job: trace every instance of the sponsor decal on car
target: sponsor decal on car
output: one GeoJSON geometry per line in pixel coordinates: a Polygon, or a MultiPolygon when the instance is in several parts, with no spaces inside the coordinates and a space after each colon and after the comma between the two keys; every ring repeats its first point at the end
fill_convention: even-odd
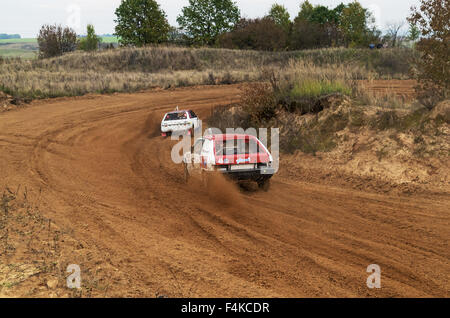
{"type": "Polygon", "coordinates": [[[236,163],[238,164],[243,163],[250,162],[250,158],[242,159],[244,158],[240,158],[238,159],[237,159],[236,163]]]}

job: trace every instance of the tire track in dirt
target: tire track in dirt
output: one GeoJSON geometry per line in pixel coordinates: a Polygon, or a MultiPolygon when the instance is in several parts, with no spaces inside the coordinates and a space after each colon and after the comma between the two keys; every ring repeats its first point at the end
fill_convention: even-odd
{"type": "Polygon", "coordinates": [[[125,274],[128,281],[113,282],[110,288],[117,295],[154,297],[156,293],[171,296],[212,297],[216,296],[253,297],[285,296],[289,297],[342,296],[448,296],[450,271],[448,241],[450,237],[450,217],[448,209],[448,197],[443,196],[436,199],[375,194],[323,185],[303,183],[299,180],[276,177],[269,193],[241,189],[230,183],[219,180],[214,190],[206,191],[194,180],[188,184],[183,183],[182,167],[171,162],[170,153],[174,141],[159,138],[158,127],[163,113],[176,107],[191,108],[204,118],[214,106],[238,100],[240,92],[237,86],[219,86],[60,100],[47,103],[42,102],[23,110],[0,115],[1,138],[6,141],[1,149],[0,174],[2,185],[20,184],[42,189],[45,211],[58,225],[72,229],[76,239],[92,249],[92,254],[125,274]],[[365,284],[367,278],[366,267],[374,262],[381,266],[383,289],[370,291],[365,284]],[[26,142],[18,141],[19,136],[26,136],[26,142]]]}

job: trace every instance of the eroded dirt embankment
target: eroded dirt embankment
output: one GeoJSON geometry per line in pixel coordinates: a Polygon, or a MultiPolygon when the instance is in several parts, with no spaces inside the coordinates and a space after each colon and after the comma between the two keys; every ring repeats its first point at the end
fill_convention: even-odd
{"type": "MultiPolygon", "coordinates": [[[[403,296],[448,296],[450,271],[448,241],[450,237],[449,195],[424,196],[420,194],[409,196],[387,193],[373,193],[321,182],[310,183],[301,178],[281,175],[275,177],[269,194],[248,189],[244,191],[221,179],[212,191],[204,190],[195,183],[183,184],[181,167],[170,161],[171,142],[156,136],[155,130],[163,113],[180,105],[195,110],[203,119],[209,115],[211,107],[239,100],[240,91],[237,86],[218,86],[106,96],[97,96],[36,102],[26,109],[0,114],[0,185],[13,187],[19,185],[28,187],[30,198],[37,198],[40,211],[60,230],[58,252],[54,260],[61,269],[59,276],[50,271],[42,274],[37,273],[19,284],[9,284],[1,286],[1,295],[72,296],[71,292],[63,287],[66,264],[79,264],[85,281],[82,296],[141,296],[232,297],[403,296]],[[382,289],[370,290],[366,286],[368,264],[379,264],[382,271],[382,289]],[[56,275],[57,285],[47,282],[56,275]]],[[[13,256],[0,255],[2,264],[16,264],[33,263],[32,255],[13,256]]]]}
{"type": "Polygon", "coordinates": [[[299,116],[282,113],[280,123],[292,126],[290,123],[297,120],[296,125],[304,130],[315,129],[309,142],[321,146],[320,142],[332,140],[333,145],[328,151],[304,153],[298,150],[294,155],[283,156],[282,176],[321,184],[340,185],[371,192],[386,193],[397,193],[409,195],[432,195],[438,193],[448,195],[450,187],[450,163],[448,159],[450,152],[450,101],[441,102],[431,112],[420,106],[412,109],[386,109],[374,106],[354,106],[349,99],[345,99],[316,115],[299,116]],[[327,126],[331,123],[340,127],[335,131],[327,126]],[[314,139],[316,131],[323,134],[314,139]],[[304,124],[314,120],[313,124],[304,124]]]}

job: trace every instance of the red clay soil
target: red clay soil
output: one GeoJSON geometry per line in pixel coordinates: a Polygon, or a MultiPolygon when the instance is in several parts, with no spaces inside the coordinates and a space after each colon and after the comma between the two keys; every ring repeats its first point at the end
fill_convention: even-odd
{"type": "Polygon", "coordinates": [[[445,195],[433,197],[370,193],[327,184],[311,184],[294,178],[275,176],[269,193],[248,189],[244,191],[233,184],[219,178],[211,190],[205,190],[194,181],[187,185],[183,183],[182,167],[173,163],[170,156],[172,141],[159,137],[158,130],[163,113],[176,107],[191,108],[205,119],[213,106],[228,104],[239,99],[239,86],[213,86],[106,96],[93,96],[36,102],[24,109],[0,114],[0,186],[26,186],[30,189],[41,190],[41,210],[61,228],[69,229],[73,238],[92,250],[92,257],[100,260],[97,265],[124,273],[126,280],[113,280],[105,296],[153,296],[163,294],[170,297],[409,297],[449,296],[450,282],[450,222],[449,197],[445,195]],[[370,263],[381,266],[382,289],[367,289],[367,267],[370,263]]]}

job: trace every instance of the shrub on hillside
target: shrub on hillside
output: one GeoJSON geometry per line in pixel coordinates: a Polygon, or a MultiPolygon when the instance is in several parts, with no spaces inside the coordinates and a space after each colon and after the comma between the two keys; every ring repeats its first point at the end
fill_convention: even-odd
{"type": "Polygon", "coordinates": [[[332,39],[327,31],[327,26],[312,22],[301,20],[296,20],[292,28],[290,39],[290,48],[294,50],[310,49],[314,49],[326,47],[331,46],[332,39]]]}
{"type": "Polygon", "coordinates": [[[242,110],[242,108],[237,105],[233,105],[226,107],[222,106],[218,106],[213,109],[209,118],[208,119],[208,126],[211,128],[215,128],[219,129],[223,132],[226,132],[227,128],[241,128],[245,130],[252,127],[251,119],[248,113],[242,110]]]}
{"type": "Polygon", "coordinates": [[[68,27],[64,28],[59,25],[43,25],[38,35],[39,55],[40,58],[48,58],[52,57],[59,56],[65,53],[75,51],[77,44],[77,36],[74,30],[68,27]]]}
{"type": "Polygon", "coordinates": [[[274,92],[273,86],[267,83],[252,83],[254,84],[249,84],[244,87],[242,96],[241,101],[241,106],[244,112],[250,116],[250,120],[254,127],[264,122],[268,121],[274,117],[277,105],[277,101],[274,92]]]}
{"type": "Polygon", "coordinates": [[[270,51],[277,51],[285,49],[287,42],[287,32],[271,18],[267,17],[260,19],[241,19],[232,31],[221,35],[219,39],[219,46],[232,49],[248,49],[270,51]]]}
{"type": "Polygon", "coordinates": [[[99,38],[95,33],[95,31],[94,26],[89,24],[87,27],[87,36],[79,41],[79,45],[78,46],[80,50],[87,51],[93,51],[98,50],[100,44],[102,40],[100,36],[99,38]]]}

